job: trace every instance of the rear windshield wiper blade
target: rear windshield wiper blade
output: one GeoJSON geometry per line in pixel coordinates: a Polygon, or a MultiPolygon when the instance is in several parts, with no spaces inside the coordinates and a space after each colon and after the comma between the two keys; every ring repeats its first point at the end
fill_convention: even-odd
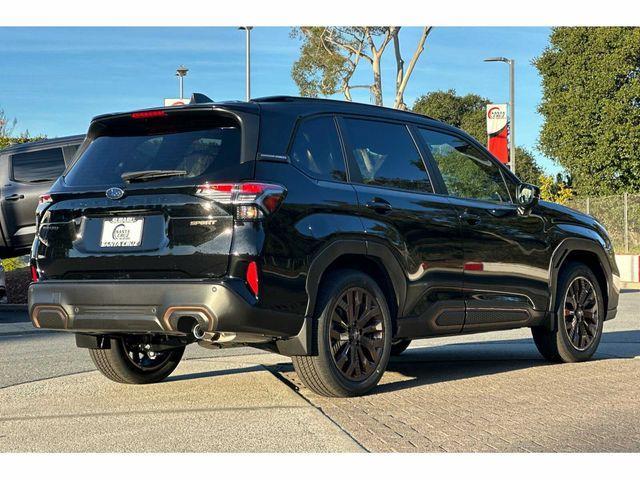
{"type": "Polygon", "coordinates": [[[147,170],[143,171],[126,172],[121,175],[122,180],[129,182],[138,182],[151,180],[163,178],[179,176],[183,176],[188,173],[184,170],[147,170]]]}

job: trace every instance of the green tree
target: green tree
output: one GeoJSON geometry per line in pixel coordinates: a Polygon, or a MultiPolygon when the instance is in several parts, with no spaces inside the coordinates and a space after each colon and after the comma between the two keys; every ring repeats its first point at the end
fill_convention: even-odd
{"type": "Polygon", "coordinates": [[[28,130],[19,134],[18,136],[13,136],[13,133],[17,124],[17,120],[15,119],[9,120],[4,110],[0,108],[0,149],[5,148],[13,144],[24,143],[32,141],[40,140],[47,137],[41,135],[39,136],[33,137],[29,134],[28,130]]]}
{"type": "Polygon", "coordinates": [[[491,101],[476,94],[468,94],[464,96],[457,95],[455,90],[451,90],[444,91],[435,91],[419,97],[413,105],[413,111],[439,120],[464,130],[475,138],[484,145],[486,145],[487,139],[485,116],[486,106],[491,101]]]}
{"type": "Polygon", "coordinates": [[[352,100],[351,91],[357,88],[369,89],[376,105],[383,105],[383,93],[381,64],[382,56],[391,44],[393,48],[396,64],[394,108],[405,109],[404,93],[415,66],[422,52],[431,27],[423,27],[421,36],[410,60],[406,67],[400,43],[400,27],[395,26],[379,27],[366,26],[362,27],[302,27],[292,29],[291,36],[302,40],[299,57],[292,67],[292,77],[299,89],[301,95],[313,97],[331,95],[342,92],[347,100],[352,100]],[[369,69],[371,82],[361,85],[353,85],[352,80],[357,70],[369,69]]]}
{"type": "Polygon", "coordinates": [[[540,184],[540,178],[544,171],[539,166],[530,151],[524,147],[517,146],[516,149],[516,171],[518,178],[524,182],[536,185],[540,184]]]}
{"type": "Polygon", "coordinates": [[[575,191],[579,194],[607,194],[640,190],[640,27],[563,27],[552,29],[550,44],[534,62],[542,78],[543,96],[539,109],[545,120],[540,135],[539,147],[542,152],[558,162],[572,178],[575,191]]]}
{"type": "Polygon", "coordinates": [[[540,188],[541,199],[548,201],[567,205],[574,196],[574,190],[563,181],[562,177],[558,176],[555,180],[551,175],[540,174],[538,184],[540,188]]]}
{"type": "MultiPolygon", "coordinates": [[[[429,116],[459,128],[470,134],[486,147],[487,142],[486,123],[485,117],[486,107],[490,100],[474,93],[460,96],[454,90],[431,92],[418,98],[414,104],[413,111],[429,116]]],[[[537,184],[542,171],[530,151],[523,147],[516,147],[516,165],[518,177],[524,182],[537,184]]]]}
{"type": "Polygon", "coordinates": [[[47,137],[43,135],[31,136],[29,132],[25,131],[14,137],[0,137],[0,149],[2,149],[10,146],[16,144],[26,143],[45,139],[47,137]]]}
{"type": "Polygon", "coordinates": [[[9,120],[5,113],[4,109],[0,109],[0,139],[10,137],[17,123],[17,119],[9,120]]]}

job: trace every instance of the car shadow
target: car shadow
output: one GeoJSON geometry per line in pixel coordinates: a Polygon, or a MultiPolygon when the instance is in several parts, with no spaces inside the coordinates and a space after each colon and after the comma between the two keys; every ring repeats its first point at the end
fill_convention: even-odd
{"type": "Polygon", "coordinates": [[[162,383],[189,380],[197,379],[218,377],[231,375],[244,373],[265,371],[265,368],[259,365],[254,366],[240,367],[221,370],[198,372],[194,373],[173,375],[165,379],[162,383]]]}
{"type": "MultiPolygon", "coordinates": [[[[465,379],[475,377],[492,375],[511,371],[528,369],[553,364],[543,359],[531,339],[512,339],[487,341],[458,343],[434,346],[423,346],[410,348],[401,355],[390,359],[387,371],[402,375],[403,379],[399,381],[385,382],[385,378],[371,393],[376,394],[397,391],[418,386],[465,379]]],[[[592,361],[640,357],[640,330],[604,332],[599,348],[592,361]]],[[[282,363],[277,365],[277,371],[281,373],[294,371],[292,365],[282,363]]]]}
{"type": "MultiPolygon", "coordinates": [[[[611,343],[638,344],[638,348],[640,349],[640,330],[623,330],[619,331],[609,332],[604,332],[601,342],[601,346],[611,343]]],[[[636,356],[640,354],[640,350],[637,350],[636,351],[636,356]]]]}
{"type": "MultiPolygon", "coordinates": [[[[516,339],[442,345],[411,348],[399,356],[391,358],[386,371],[401,374],[405,379],[397,382],[383,383],[376,388],[373,393],[391,392],[416,386],[433,384],[532,368],[552,364],[543,359],[531,339],[516,339]]],[[[600,361],[615,358],[632,358],[640,356],[640,330],[605,332],[599,347],[592,361],[600,361]]]]}

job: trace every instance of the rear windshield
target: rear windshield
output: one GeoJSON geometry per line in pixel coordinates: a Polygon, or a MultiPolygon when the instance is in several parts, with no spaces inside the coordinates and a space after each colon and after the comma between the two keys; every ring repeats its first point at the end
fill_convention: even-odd
{"type": "Polygon", "coordinates": [[[104,129],[89,145],[65,176],[65,183],[74,186],[103,185],[123,184],[122,174],[127,173],[154,170],[185,170],[185,175],[152,181],[155,183],[188,183],[205,178],[213,180],[224,176],[225,172],[237,167],[240,161],[240,130],[237,126],[225,125],[189,130],[159,129],[156,126],[147,130],[136,128],[133,134],[127,134],[127,129],[104,129]]]}

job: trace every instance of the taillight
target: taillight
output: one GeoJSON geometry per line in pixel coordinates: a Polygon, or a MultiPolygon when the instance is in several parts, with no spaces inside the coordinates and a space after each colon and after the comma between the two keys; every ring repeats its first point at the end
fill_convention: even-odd
{"type": "Polygon", "coordinates": [[[256,261],[251,261],[248,266],[246,272],[246,280],[247,284],[253,295],[257,297],[259,293],[259,284],[258,269],[256,261]]]}
{"type": "Polygon", "coordinates": [[[150,110],[152,111],[147,111],[135,112],[131,114],[131,118],[134,119],[141,119],[152,118],[163,117],[167,116],[166,112],[162,110],[150,110]]]}
{"type": "Polygon", "coordinates": [[[42,194],[44,195],[40,195],[38,205],[40,205],[50,203],[52,202],[52,198],[51,195],[47,194],[42,194]]]}
{"type": "Polygon", "coordinates": [[[280,185],[257,182],[247,182],[245,183],[229,183],[207,184],[198,186],[196,191],[197,195],[213,200],[220,203],[235,205],[236,207],[235,215],[238,220],[244,220],[248,221],[257,220],[275,211],[283,200],[286,193],[286,189],[280,185]]]}
{"type": "Polygon", "coordinates": [[[34,266],[36,265],[31,265],[30,268],[31,268],[31,272],[32,282],[37,282],[39,278],[38,272],[36,267],[34,266]]]}

